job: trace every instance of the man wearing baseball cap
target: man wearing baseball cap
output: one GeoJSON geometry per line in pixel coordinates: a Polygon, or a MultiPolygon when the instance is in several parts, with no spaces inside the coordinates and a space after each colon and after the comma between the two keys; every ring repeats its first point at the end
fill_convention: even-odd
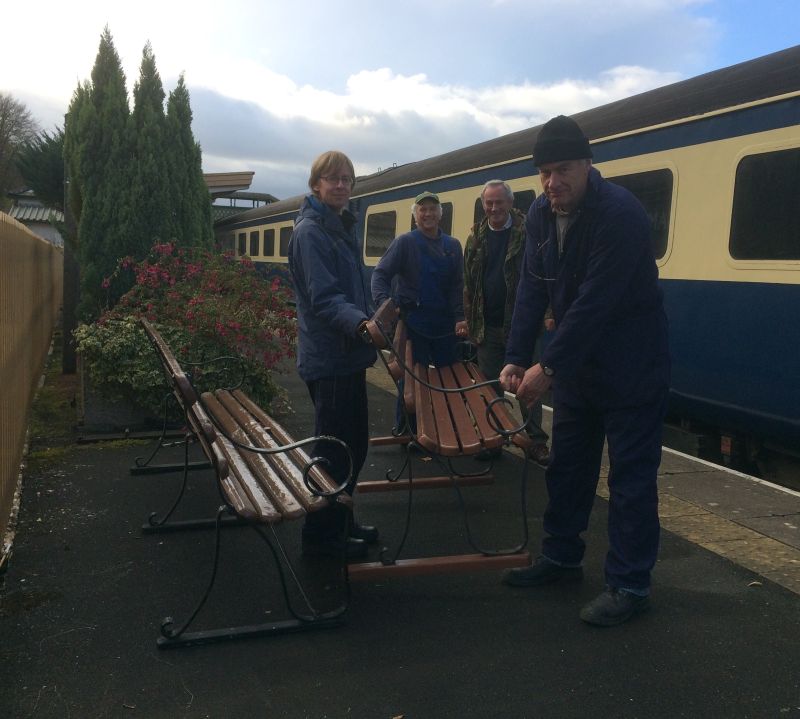
{"type": "Polygon", "coordinates": [[[512,586],[533,587],[558,581],[581,580],[585,545],[581,535],[587,528],[600,472],[604,441],[608,444],[609,469],[608,548],[605,563],[605,590],[581,610],[581,620],[601,627],[619,624],[649,608],[651,576],[659,545],[657,472],[661,456],[661,434],[669,381],[667,324],[650,235],[650,223],[642,206],[630,192],[603,179],[593,166],[590,143],[574,119],[559,115],[541,127],[532,154],[545,192],[532,204],[526,219],[526,252],[500,382],[529,405],[551,388],[554,408],[550,460],[546,475],[548,494],[541,554],[530,567],[508,570],[503,580],[512,586]],[[533,348],[547,307],[551,306],[556,330],[538,363],[532,363],[533,348]]]}
{"type": "MultiPolygon", "coordinates": [[[[377,307],[390,296],[403,311],[416,362],[441,366],[453,364],[457,358],[456,349],[457,337],[466,334],[463,305],[463,262],[461,245],[456,239],[444,233],[439,227],[442,209],[438,195],[425,190],[416,196],[412,209],[416,228],[395,238],[373,271],[371,286],[373,298],[377,307]]],[[[404,415],[401,398],[398,398],[397,431],[403,430],[404,415]]]]}

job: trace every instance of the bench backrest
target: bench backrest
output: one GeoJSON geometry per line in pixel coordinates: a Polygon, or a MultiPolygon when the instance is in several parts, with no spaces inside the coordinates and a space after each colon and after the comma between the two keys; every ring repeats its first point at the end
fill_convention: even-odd
{"type": "MultiPolygon", "coordinates": [[[[248,446],[276,450],[294,443],[288,432],[240,390],[205,392],[200,399],[169,347],[160,334],[148,321],[141,320],[146,332],[158,355],[191,430],[208,458],[213,462],[224,498],[239,516],[261,522],[272,523],[295,518],[328,506],[329,500],[315,494],[306,486],[303,473],[312,460],[302,448],[268,454],[244,449],[248,446]]],[[[309,480],[319,492],[334,493],[339,489],[331,477],[317,465],[309,470],[309,480]]],[[[350,496],[340,492],[335,500],[348,506],[351,502],[350,496]]]]}
{"type": "Polygon", "coordinates": [[[211,421],[199,403],[197,394],[195,390],[171,349],[162,336],[148,320],[142,318],[141,323],[150,341],[159,357],[170,387],[193,433],[197,438],[221,479],[228,477],[228,464],[219,445],[219,439],[211,421]]]}
{"type": "Polygon", "coordinates": [[[399,318],[398,310],[397,306],[390,297],[382,303],[373,316],[365,324],[365,330],[371,343],[378,349],[386,349],[388,345],[387,337],[392,337],[399,318]]]}

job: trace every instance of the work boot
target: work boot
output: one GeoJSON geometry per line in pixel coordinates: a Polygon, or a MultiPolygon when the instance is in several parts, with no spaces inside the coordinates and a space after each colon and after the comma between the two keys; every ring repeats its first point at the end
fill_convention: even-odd
{"type": "Polygon", "coordinates": [[[580,617],[583,621],[596,626],[613,626],[621,624],[632,617],[649,609],[649,596],[640,596],[627,591],[611,587],[607,587],[604,592],[599,595],[581,610],[580,617]]]}
{"type": "Polygon", "coordinates": [[[502,580],[505,584],[520,587],[535,587],[562,581],[580,581],[583,576],[582,566],[568,567],[557,564],[540,555],[533,564],[527,567],[509,569],[504,572],[502,580]]]}

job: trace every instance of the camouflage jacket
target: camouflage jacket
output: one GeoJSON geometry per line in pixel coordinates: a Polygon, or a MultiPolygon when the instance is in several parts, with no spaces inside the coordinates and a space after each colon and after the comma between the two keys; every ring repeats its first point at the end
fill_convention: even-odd
{"type": "MultiPolygon", "coordinates": [[[[473,226],[466,243],[464,255],[464,311],[471,339],[478,344],[483,344],[485,332],[484,309],[484,268],[486,260],[486,242],[488,231],[488,221],[485,217],[481,222],[473,226]]],[[[506,286],[506,298],[503,323],[504,334],[508,335],[515,303],[525,243],[525,215],[512,207],[511,211],[512,221],[511,231],[504,266],[504,274],[506,286]]]]}

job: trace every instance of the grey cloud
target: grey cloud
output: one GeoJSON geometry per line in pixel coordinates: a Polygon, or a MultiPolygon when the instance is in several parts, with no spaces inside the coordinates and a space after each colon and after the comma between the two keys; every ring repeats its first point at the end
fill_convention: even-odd
{"type": "Polygon", "coordinates": [[[206,89],[192,89],[193,130],[203,149],[204,157],[213,158],[214,170],[205,162],[205,171],[221,171],[236,169],[249,169],[257,171],[252,189],[284,197],[302,193],[305,189],[308,167],[318,154],[328,149],[337,148],[347,153],[357,166],[370,172],[396,164],[415,161],[487,139],[492,133],[466,115],[440,120],[425,117],[412,110],[393,116],[386,114],[371,115],[369,124],[352,126],[346,125],[333,126],[305,118],[281,118],[251,103],[231,99],[206,89]],[[226,160],[238,166],[225,168],[220,165],[226,160]]]}

